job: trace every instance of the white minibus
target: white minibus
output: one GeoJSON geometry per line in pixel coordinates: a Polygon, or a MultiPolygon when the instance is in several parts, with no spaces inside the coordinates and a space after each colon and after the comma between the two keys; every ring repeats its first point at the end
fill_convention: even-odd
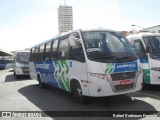
{"type": "Polygon", "coordinates": [[[30,51],[26,50],[21,50],[23,51],[17,51],[14,56],[13,62],[13,66],[14,76],[17,78],[22,75],[26,75],[29,76],[30,75],[29,72],[29,63],[30,51]]]}
{"type": "Polygon", "coordinates": [[[125,94],[138,91],[142,88],[143,77],[143,73],[141,69],[139,60],[131,45],[128,40],[117,31],[102,29],[97,29],[93,30],[73,30],[55,37],[42,43],[36,45],[31,48],[30,55],[30,61],[29,65],[31,78],[35,79],[39,81],[39,86],[42,87],[46,84],[62,89],[66,91],[71,92],[74,98],[77,102],[82,103],[86,102],[88,97],[98,97],[118,95],[125,94]]]}
{"type": "Polygon", "coordinates": [[[144,78],[143,76],[144,82],[144,87],[147,84],[160,84],[160,34],[157,33],[141,32],[140,33],[128,36],[127,38],[128,38],[130,42],[133,46],[140,60],[142,66],[142,70],[144,74],[144,78]]]}

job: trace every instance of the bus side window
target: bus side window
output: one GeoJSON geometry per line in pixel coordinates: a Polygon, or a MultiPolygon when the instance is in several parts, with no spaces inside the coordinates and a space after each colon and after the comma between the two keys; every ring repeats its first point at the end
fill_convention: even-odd
{"type": "Polygon", "coordinates": [[[144,47],[141,41],[141,40],[138,39],[134,41],[134,43],[133,48],[134,46],[135,51],[139,58],[143,58],[147,56],[146,55],[144,47]]]}
{"type": "Polygon", "coordinates": [[[46,42],[45,49],[45,55],[44,53],[45,57],[45,60],[49,60],[51,56],[51,43],[53,42],[48,42],[47,44],[46,42]]]}
{"type": "Polygon", "coordinates": [[[39,55],[39,46],[35,48],[34,55],[34,61],[38,61],[39,55]]]}
{"type": "Polygon", "coordinates": [[[35,48],[32,48],[30,54],[30,61],[33,62],[34,60],[34,54],[35,48]]]}
{"type": "MultiPolygon", "coordinates": [[[[83,49],[81,43],[77,43],[77,46],[72,47],[74,46],[70,46],[69,57],[69,59],[78,61],[83,62],[85,62],[85,59],[83,49]]],[[[70,37],[71,36],[73,36],[77,38],[80,38],[78,33],[71,33],[70,37]]]]}
{"type": "Polygon", "coordinates": [[[57,52],[58,54],[57,48],[58,44],[58,40],[56,40],[52,42],[52,49],[51,56],[51,60],[56,60],[57,58],[57,52]]]}
{"type": "Polygon", "coordinates": [[[59,43],[58,52],[58,59],[68,59],[68,55],[69,45],[68,38],[69,40],[69,35],[65,36],[64,37],[60,39],[59,43]]]}
{"type": "Polygon", "coordinates": [[[85,62],[85,59],[82,47],[83,46],[79,43],[78,45],[74,47],[70,47],[70,51],[69,58],[72,60],[80,61],[81,62],[85,62]]]}
{"type": "Polygon", "coordinates": [[[44,49],[45,45],[44,44],[40,46],[39,55],[39,61],[43,61],[44,59],[44,49]]]}
{"type": "Polygon", "coordinates": [[[79,38],[80,39],[79,33],[78,32],[74,32],[70,34],[70,36],[74,36],[75,38],[79,38]]]}

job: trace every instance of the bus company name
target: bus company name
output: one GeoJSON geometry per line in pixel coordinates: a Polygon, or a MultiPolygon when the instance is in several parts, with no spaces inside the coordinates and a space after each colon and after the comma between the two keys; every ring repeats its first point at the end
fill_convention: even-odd
{"type": "Polygon", "coordinates": [[[99,48],[91,48],[87,49],[87,52],[95,52],[96,51],[101,52],[101,49],[99,48]]]}
{"type": "Polygon", "coordinates": [[[49,69],[49,64],[35,64],[35,68],[40,69],[49,69]]]}
{"type": "Polygon", "coordinates": [[[134,64],[124,64],[122,65],[117,65],[117,68],[133,68],[137,66],[134,64]]]}

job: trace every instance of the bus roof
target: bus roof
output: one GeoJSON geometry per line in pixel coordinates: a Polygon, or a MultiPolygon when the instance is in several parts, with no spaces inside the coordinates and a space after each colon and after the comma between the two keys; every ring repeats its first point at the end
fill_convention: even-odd
{"type": "Polygon", "coordinates": [[[20,50],[16,51],[16,53],[27,52],[31,52],[28,50],[20,50]]]}
{"type": "Polygon", "coordinates": [[[88,30],[79,30],[83,32],[92,31],[90,32],[98,31],[102,31],[115,32],[119,32],[114,30],[108,29],[90,29],[88,30]]]}
{"type": "Polygon", "coordinates": [[[121,32],[109,29],[91,29],[85,30],[80,29],[76,30],[71,30],[67,32],[65,32],[59,35],[57,35],[50,39],[35,45],[31,47],[31,48],[42,45],[48,42],[53,41],[62,36],[69,34],[73,32],[81,32],[79,31],[83,32],[85,32],[89,31],[87,32],[91,31],[89,32],[100,31],[105,31],[112,32],[116,32],[120,33],[121,32]]]}
{"type": "Polygon", "coordinates": [[[145,32],[140,32],[140,33],[132,35],[127,36],[127,38],[142,37],[149,36],[160,36],[160,34],[159,33],[155,33],[145,32]]]}

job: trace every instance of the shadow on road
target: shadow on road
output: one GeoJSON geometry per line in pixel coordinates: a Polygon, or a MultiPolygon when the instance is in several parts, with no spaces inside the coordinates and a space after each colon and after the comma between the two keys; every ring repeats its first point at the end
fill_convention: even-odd
{"type": "Polygon", "coordinates": [[[160,85],[147,85],[145,89],[142,91],[155,91],[159,90],[160,92],[160,85]]]}
{"type": "Polygon", "coordinates": [[[149,97],[155,99],[160,100],[160,85],[148,85],[145,87],[146,88],[140,91],[135,94],[134,93],[134,97],[149,97]]]}
{"type": "MultiPolygon", "coordinates": [[[[18,90],[18,92],[22,94],[24,96],[31,102],[41,109],[43,111],[47,113],[46,111],[62,111],[60,112],[69,111],[91,111],[89,112],[94,111],[93,113],[94,115],[95,111],[99,112],[100,111],[119,111],[117,112],[124,111],[148,111],[147,115],[148,114],[152,114],[154,113],[156,114],[157,112],[153,106],[144,101],[138,100],[128,96],[124,95],[111,97],[97,98],[91,98],[91,102],[88,104],[79,104],[74,101],[71,97],[69,93],[66,92],[58,89],[49,87],[50,88],[45,89],[41,89],[37,86],[39,85],[29,85],[18,90]]],[[[138,118],[134,119],[136,120],[138,118]]]]}
{"type": "Polygon", "coordinates": [[[19,78],[17,80],[13,74],[9,74],[11,75],[6,75],[5,80],[5,82],[14,82],[26,80],[31,80],[29,76],[19,76],[19,78]]]}

